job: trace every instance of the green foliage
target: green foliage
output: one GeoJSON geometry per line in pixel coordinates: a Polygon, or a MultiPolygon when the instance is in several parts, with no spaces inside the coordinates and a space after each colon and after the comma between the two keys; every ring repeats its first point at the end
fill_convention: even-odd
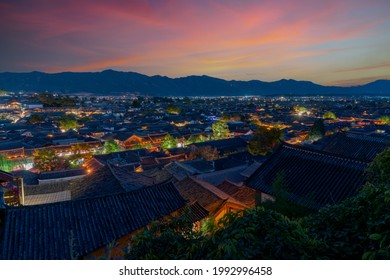
{"type": "Polygon", "coordinates": [[[73,98],[68,96],[61,96],[55,97],[51,94],[46,93],[42,93],[38,95],[38,100],[42,103],[44,107],[71,107],[75,106],[77,102],[77,98],[73,98]]]}
{"type": "Polygon", "coordinates": [[[378,120],[383,122],[385,124],[389,125],[390,123],[390,116],[381,116],[383,117],[379,117],[378,120]]]}
{"type": "Polygon", "coordinates": [[[207,242],[205,248],[207,248],[206,259],[312,259],[316,258],[316,253],[323,250],[322,242],[314,239],[310,237],[305,229],[301,226],[299,222],[291,220],[277,212],[265,209],[262,207],[257,207],[243,212],[231,213],[227,214],[219,222],[219,228],[207,242]]]}
{"type": "Polygon", "coordinates": [[[57,121],[59,124],[61,129],[65,130],[66,131],[73,129],[75,129],[79,126],[75,115],[71,114],[66,115],[62,116],[61,117],[57,119],[57,121]]]}
{"type": "Polygon", "coordinates": [[[278,213],[260,207],[240,212],[227,214],[217,223],[217,228],[211,226],[211,232],[204,228],[202,231],[194,231],[192,225],[188,222],[175,218],[171,220],[156,223],[135,237],[132,242],[132,249],[126,258],[135,259],[288,259],[315,258],[315,254],[323,249],[321,242],[311,238],[298,222],[292,221],[278,213]]]}
{"type": "Polygon", "coordinates": [[[221,117],[221,121],[226,122],[230,121],[231,117],[231,115],[227,113],[224,112],[221,117]]]}
{"type": "Polygon", "coordinates": [[[324,123],[322,119],[317,119],[309,130],[309,132],[306,140],[311,141],[316,141],[320,139],[325,136],[325,132],[326,132],[324,123]]]}
{"type": "Polygon", "coordinates": [[[390,184],[390,148],[388,148],[376,156],[374,160],[370,163],[368,168],[367,171],[368,181],[374,184],[382,183],[386,184],[390,184]]]}
{"type": "Polygon", "coordinates": [[[225,122],[218,121],[218,122],[213,123],[212,126],[213,135],[215,140],[228,138],[230,134],[230,132],[228,126],[225,122]]]}
{"type": "Polygon", "coordinates": [[[209,140],[210,139],[203,135],[192,135],[187,139],[186,144],[187,145],[191,145],[189,144],[195,143],[204,142],[209,140]]]}
{"type": "Polygon", "coordinates": [[[195,250],[197,249],[202,238],[201,233],[193,231],[193,225],[185,215],[179,216],[153,223],[139,234],[133,237],[131,244],[131,250],[124,256],[129,259],[201,259],[200,251],[195,250]]]}
{"type": "Polygon", "coordinates": [[[217,149],[217,148],[209,146],[201,146],[199,147],[193,146],[190,153],[189,158],[192,159],[202,158],[208,160],[214,160],[219,158],[219,153],[217,149]]]}
{"type": "Polygon", "coordinates": [[[0,154],[0,170],[2,170],[8,172],[12,171],[14,167],[14,162],[10,160],[4,155],[0,154]]]}
{"type": "Polygon", "coordinates": [[[44,122],[45,120],[44,116],[40,114],[32,114],[29,119],[29,122],[33,124],[41,122],[44,122]]]}
{"type": "Polygon", "coordinates": [[[174,148],[177,146],[177,141],[174,137],[169,134],[167,134],[164,138],[161,144],[161,148],[165,150],[167,149],[174,148]]]}
{"type": "Polygon", "coordinates": [[[293,110],[298,113],[300,114],[307,113],[309,111],[306,107],[300,106],[294,106],[293,110]]]}
{"type": "Polygon", "coordinates": [[[167,106],[166,111],[170,114],[179,114],[183,113],[183,109],[175,105],[171,104],[167,106]]]}
{"type": "Polygon", "coordinates": [[[332,112],[328,111],[329,112],[325,112],[323,116],[323,119],[337,119],[336,115],[332,112]]]}
{"type": "Polygon", "coordinates": [[[115,152],[123,151],[123,149],[118,143],[113,140],[108,140],[110,141],[106,141],[103,146],[103,154],[107,154],[115,152]]]}
{"type": "Polygon", "coordinates": [[[263,126],[259,126],[255,132],[253,136],[249,141],[248,146],[248,151],[253,155],[265,155],[271,152],[276,147],[277,147],[280,141],[283,137],[282,131],[279,129],[274,127],[270,129],[263,126]]]}
{"type": "Polygon", "coordinates": [[[322,209],[317,214],[305,219],[304,224],[315,238],[324,241],[326,245],[326,254],[321,258],[338,259],[390,259],[390,185],[383,184],[377,185],[367,184],[357,196],[346,200],[340,204],[322,209]]]}
{"type": "Polygon", "coordinates": [[[34,168],[36,168],[40,170],[41,171],[50,171],[62,169],[69,167],[66,162],[66,160],[57,156],[54,150],[44,149],[40,149],[35,151],[33,156],[34,168]]]}
{"type": "Polygon", "coordinates": [[[71,146],[71,154],[68,159],[72,167],[78,167],[84,162],[92,158],[92,150],[91,146],[87,143],[78,143],[76,144],[71,146]]]}
{"type": "Polygon", "coordinates": [[[15,162],[10,160],[4,155],[0,154],[0,170],[2,170],[8,172],[13,171],[16,166],[15,162]]]}

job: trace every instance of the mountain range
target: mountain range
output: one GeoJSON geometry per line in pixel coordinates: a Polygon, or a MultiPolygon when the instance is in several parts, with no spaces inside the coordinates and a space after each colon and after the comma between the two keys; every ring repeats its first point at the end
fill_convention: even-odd
{"type": "Polygon", "coordinates": [[[190,76],[179,78],[171,78],[163,76],[149,76],[133,72],[123,72],[111,70],[105,70],[101,72],[66,72],[50,74],[41,72],[18,73],[4,72],[0,73],[0,89],[8,91],[24,91],[68,93],[79,93],[83,92],[101,95],[111,95],[127,93],[136,93],[141,95],[158,96],[233,96],[256,95],[363,95],[390,96],[390,80],[379,80],[363,85],[346,87],[334,86],[324,86],[307,81],[288,80],[284,79],[272,82],[265,82],[257,80],[245,81],[225,80],[208,76],[190,76]]]}

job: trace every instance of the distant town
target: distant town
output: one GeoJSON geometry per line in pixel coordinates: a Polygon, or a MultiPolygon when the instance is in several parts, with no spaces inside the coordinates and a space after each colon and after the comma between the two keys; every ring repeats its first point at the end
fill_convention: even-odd
{"type": "MultiPolygon", "coordinates": [[[[151,97],[132,94],[109,96],[86,94],[60,94],[44,92],[16,92],[0,91],[0,177],[1,185],[0,208],[3,209],[0,228],[0,259],[57,259],[140,258],[131,241],[142,229],[149,228],[154,222],[172,217],[186,216],[191,222],[191,230],[201,233],[211,220],[216,224],[227,214],[246,211],[262,204],[267,205],[292,219],[302,217],[326,207],[331,207],[357,195],[369,178],[368,168],[378,154],[388,150],[390,139],[390,97],[362,96],[307,96],[151,97]],[[285,201],[284,206],[278,209],[276,201],[285,201]],[[283,207],[293,204],[285,213],[283,207]]],[[[353,252],[345,258],[356,258],[360,253],[353,252]]],[[[285,258],[301,258],[301,255],[290,255],[285,258]]],[[[209,258],[224,258],[210,253],[209,258]]],[[[238,254],[231,258],[246,258],[238,254]]],[[[336,254],[329,257],[338,258],[342,255],[336,254]]],[[[260,258],[257,254],[247,258],[260,258]]],[[[305,255],[309,259],[319,256],[305,255]]],[[[279,258],[271,254],[268,258],[279,258]]]]}

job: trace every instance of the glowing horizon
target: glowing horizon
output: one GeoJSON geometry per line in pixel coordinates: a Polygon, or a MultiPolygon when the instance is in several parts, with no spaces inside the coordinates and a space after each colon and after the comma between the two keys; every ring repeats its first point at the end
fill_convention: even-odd
{"type": "Polygon", "coordinates": [[[160,75],[174,78],[192,75],[205,75],[230,80],[252,80],[273,81],[283,79],[307,80],[324,85],[351,85],[362,84],[379,79],[390,79],[390,37],[387,32],[390,28],[390,2],[386,0],[365,1],[361,0],[329,1],[260,1],[218,1],[214,0],[192,1],[132,1],[118,0],[109,2],[101,0],[74,1],[24,0],[17,1],[5,0],[0,3],[0,14],[3,23],[0,28],[1,43],[0,48],[0,72],[22,72],[39,71],[51,73],[64,72],[95,72],[107,69],[136,72],[151,76],[160,75]]]}

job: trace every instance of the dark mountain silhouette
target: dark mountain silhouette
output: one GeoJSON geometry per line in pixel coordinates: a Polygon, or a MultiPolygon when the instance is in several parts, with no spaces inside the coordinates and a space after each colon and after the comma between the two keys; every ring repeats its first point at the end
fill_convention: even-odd
{"type": "Polygon", "coordinates": [[[11,91],[25,91],[69,93],[87,92],[97,94],[105,94],[138,93],[142,95],[159,96],[231,96],[254,95],[364,95],[390,95],[390,80],[379,80],[365,85],[349,87],[325,86],[306,81],[288,80],[284,79],[272,82],[265,82],[256,80],[248,81],[231,81],[205,76],[191,76],[179,78],[171,78],[163,76],[148,76],[133,72],[123,72],[111,70],[107,70],[100,72],[68,72],[49,74],[40,72],[20,73],[14,73],[6,72],[0,73],[0,89],[11,91]]]}

